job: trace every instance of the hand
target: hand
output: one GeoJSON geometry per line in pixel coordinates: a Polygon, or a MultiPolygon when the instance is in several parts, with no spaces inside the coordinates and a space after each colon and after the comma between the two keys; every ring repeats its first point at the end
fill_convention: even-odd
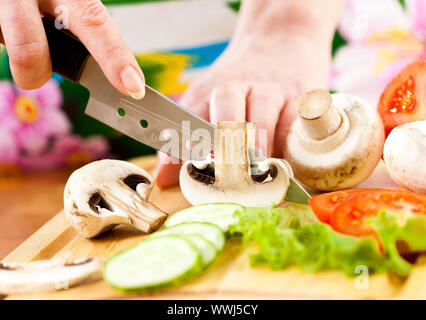
{"type": "MultiPolygon", "coordinates": [[[[234,40],[223,54],[201,78],[190,86],[181,99],[181,103],[192,111],[213,123],[223,120],[245,121],[256,122],[257,128],[267,130],[267,145],[261,143],[259,147],[267,156],[281,157],[286,134],[296,115],[294,106],[297,98],[306,91],[313,88],[326,88],[331,57],[331,38],[326,40],[321,37],[315,37],[308,33],[289,32],[285,36],[281,31],[280,35],[265,33],[260,36],[253,33],[248,33],[234,40]]],[[[168,163],[171,159],[167,155],[159,153],[160,166],[157,168],[156,181],[161,188],[177,184],[178,180],[179,165],[168,163]]]]}
{"type": "Polygon", "coordinates": [[[109,80],[118,90],[137,99],[141,99],[144,95],[145,91],[143,74],[135,58],[132,53],[123,41],[112,19],[103,4],[98,0],[0,0],[0,41],[5,43],[9,54],[11,72],[17,85],[24,89],[34,89],[43,85],[51,76],[51,64],[48,45],[41,19],[41,12],[53,16],[58,15],[58,8],[69,23],[65,26],[81,40],[98,63],[109,80]]]}
{"type": "MultiPolygon", "coordinates": [[[[224,53],[201,78],[190,86],[181,99],[181,103],[197,114],[215,123],[222,120],[247,121],[256,122],[257,128],[266,130],[267,143],[260,141],[259,147],[264,154],[281,157],[287,132],[296,115],[294,106],[297,98],[306,91],[313,88],[326,88],[331,58],[331,44],[333,35],[344,0],[270,0],[266,1],[246,0],[242,2],[240,15],[232,41],[224,53]]],[[[156,171],[156,182],[161,188],[177,184],[180,167],[166,155],[159,153],[159,165],[156,171]]]]}

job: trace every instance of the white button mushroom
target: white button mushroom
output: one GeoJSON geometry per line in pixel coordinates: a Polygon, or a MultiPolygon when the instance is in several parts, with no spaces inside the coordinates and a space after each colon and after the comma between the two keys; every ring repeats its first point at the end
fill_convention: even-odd
{"type": "Polygon", "coordinates": [[[159,228],[168,216],[148,201],[148,197],[153,186],[153,179],[145,170],[128,162],[116,160],[102,160],[93,162],[75,171],[69,178],[64,190],[64,210],[72,226],[84,237],[91,238],[120,224],[126,224],[131,225],[145,232],[152,232],[159,228]]]}
{"type": "Polygon", "coordinates": [[[218,124],[214,158],[210,157],[204,161],[186,161],[180,170],[180,187],[187,200],[193,205],[218,202],[234,202],[248,207],[267,206],[281,203],[285,197],[292,174],[291,168],[284,160],[271,158],[257,163],[257,167],[250,164],[249,147],[254,145],[254,136],[255,128],[253,123],[223,121],[218,124]]]}
{"type": "Polygon", "coordinates": [[[384,147],[384,159],[387,171],[390,175],[397,183],[406,188],[413,191],[426,194],[426,121],[415,121],[417,122],[408,123],[395,128],[391,131],[386,140],[384,147]]]}
{"type": "Polygon", "coordinates": [[[306,93],[298,100],[297,107],[298,117],[293,124],[287,137],[284,149],[284,155],[292,167],[297,178],[306,185],[315,189],[327,191],[349,188],[365,180],[372,172],[381,158],[384,141],[384,131],[382,122],[376,110],[364,101],[355,96],[344,94],[336,94],[330,95],[327,90],[317,89],[306,93]]]}
{"type": "Polygon", "coordinates": [[[101,274],[102,262],[97,258],[80,259],[69,263],[66,262],[66,258],[63,256],[54,259],[37,261],[26,263],[0,263],[0,294],[15,294],[40,292],[67,289],[84,281],[101,279],[101,274]]]}

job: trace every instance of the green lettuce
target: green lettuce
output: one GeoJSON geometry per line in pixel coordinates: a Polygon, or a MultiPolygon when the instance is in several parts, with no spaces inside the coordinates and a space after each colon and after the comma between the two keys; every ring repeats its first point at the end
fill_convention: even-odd
{"type": "Polygon", "coordinates": [[[286,208],[267,207],[263,208],[249,208],[237,212],[238,223],[231,227],[231,234],[241,234],[243,244],[254,242],[259,246],[259,251],[249,257],[252,266],[262,263],[266,263],[273,269],[281,269],[291,266],[297,266],[307,272],[317,272],[323,270],[340,270],[349,276],[357,276],[357,267],[362,265],[367,267],[370,273],[380,273],[392,271],[401,276],[407,276],[413,266],[403,258],[398,251],[397,244],[402,242],[412,251],[426,251],[426,219],[421,215],[409,217],[403,225],[398,224],[397,218],[386,212],[381,212],[378,217],[369,221],[377,228],[379,237],[384,250],[381,250],[376,237],[355,237],[342,234],[335,231],[329,226],[318,222],[308,206],[295,206],[286,208]]]}

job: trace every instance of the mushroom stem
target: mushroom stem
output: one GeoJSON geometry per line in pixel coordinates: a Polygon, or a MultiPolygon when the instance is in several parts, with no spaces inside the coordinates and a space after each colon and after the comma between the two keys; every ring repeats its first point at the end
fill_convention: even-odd
{"type": "Polygon", "coordinates": [[[129,215],[132,225],[138,229],[143,230],[148,233],[150,233],[159,229],[165,221],[167,219],[167,215],[154,205],[147,201],[145,201],[139,205],[143,207],[142,211],[137,212],[134,215],[134,212],[130,212],[129,215]],[[143,215],[139,214],[143,211],[143,215]]]}
{"type": "Polygon", "coordinates": [[[141,197],[134,191],[129,191],[123,188],[115,188],[114,192],[107,187],[105,187],[102,196],[111,207],[113,212],[121,214],[129,218],[129,224],[130,224],[143,231],[149,233],[155,231],[163,224],[167,217],[167,215],[155,206],[141,197]]]}
{"type": "Polygon", "coordinates": [[[215,151],[215,184],[218,189],[225,190],[233,187],[240,186],[244,183],[250,183],[249,165],[250,166],[247,148],[247,128],[245,122],[237,122],[223,121],[218,123],[215,151]]]}
{"type": "Polygon", "coordinates": [[[254,123],[234,122],[218,122],[218,128],[216,136],[215,156],[204,169],[194,170],[193,161],[186,161],[180,172],[180,184],[182,192],[189,202],[194,205],[203,203],[224,202],[235,202],[248,207],[259,207],[274,204],[278,205],[283,201],[290,183],[289,177],[293,175],[289,165],[283,160],[270,158],[256,157],[254,161],[249,153],[255,145],[255,135],[256,131],[254,123]]]}
{"type": "Polygon", "coordinates": [[[342,122],[342,117],[333,105],[331,96],[327,90],[320,89],[316,89],[307,92],[300,98],[297,104],[297,111],[299,115],[303,129],[307,136],[315,140],[321,140],[326,138],[338,130],[342,122]]]}
{"type": "Polygon", "coordinates": [[[382,130],[383,125],[377,111],[361,99],[355,96],[346,94],[336,94],[330,95],[326,90],[313,90],[301,97],[297,106],[299,117],[292,125],[286,139],[284,154],[292,167],[297,178],[303,183],[312,188],[327,191],[349,188],[359,183],[368,177],[380,160],[383,148],[384,135],[382,130]]]}

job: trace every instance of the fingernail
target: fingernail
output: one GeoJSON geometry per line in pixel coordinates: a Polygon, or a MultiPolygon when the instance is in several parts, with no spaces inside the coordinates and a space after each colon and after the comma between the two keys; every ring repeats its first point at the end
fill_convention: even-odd
{"type": "Polygon", "coordinates": [[[122,72],[120,77],[121,77],[122,84],[127,93],[134,99],[138,100],[142,99],[145,95],[145,87],[142,80],[140,76],[135,69],[131,66],[127,66],[122,72]]]}

